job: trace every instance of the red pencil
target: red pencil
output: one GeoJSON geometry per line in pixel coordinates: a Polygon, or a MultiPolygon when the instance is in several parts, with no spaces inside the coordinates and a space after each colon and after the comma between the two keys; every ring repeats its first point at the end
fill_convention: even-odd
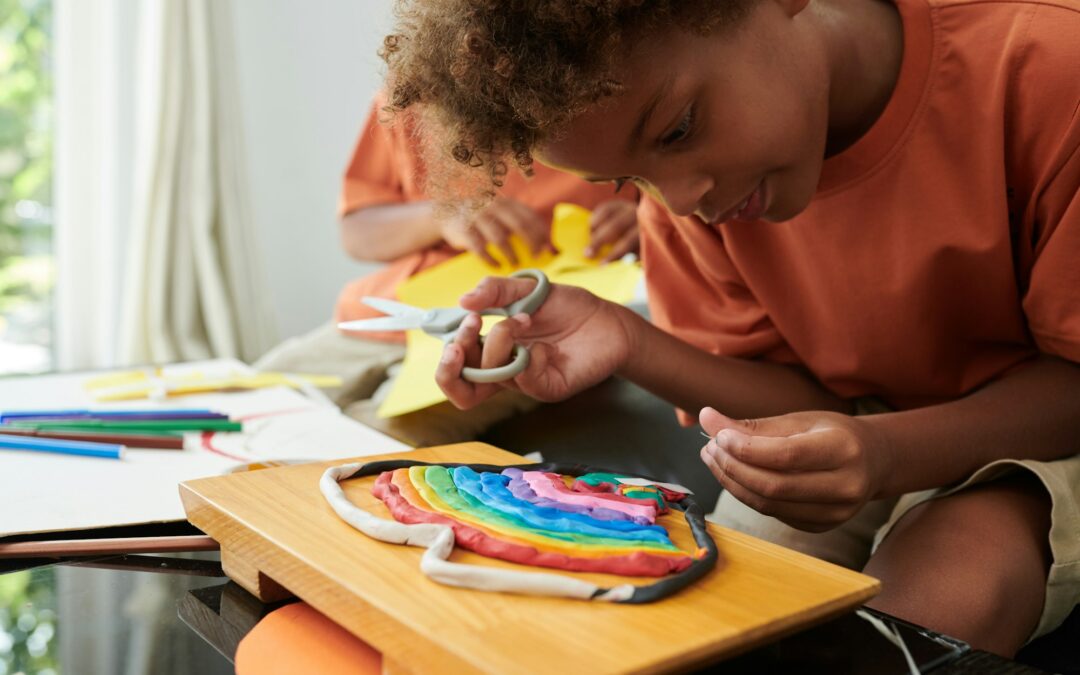
{"type": "Polygon", "coordinates": [[[0,543],[0,558],[56,557],[71,556],[93,556],[105,554],[194,551],[219,550],[219,544],[210,537],[202,535],[172,536],[38,541],[7,543],[0,543]]]}
{"type": "Polygon", "coordinates": [[[10,428],[5,425],[0,425],[0,433],[77,441],[97,442],[124,445],[130,448],[153,449],[184,449],[184,441],[182,436],[175,436],[111,433],[104,433],[76,431],[69,432],[18,428],[10,428]]]}

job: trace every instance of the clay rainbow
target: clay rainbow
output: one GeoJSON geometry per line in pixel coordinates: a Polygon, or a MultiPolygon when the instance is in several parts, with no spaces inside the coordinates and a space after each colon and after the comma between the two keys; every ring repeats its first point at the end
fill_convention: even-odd
{"type": "Polygon", "coordinates": [[[382,541],[426,547],[420,569],[437,581],[456,586],[487,590],[633,603],[649,602],[668,596],[695,581],[715,566],[719,553],[707,530],[702,510],[689,495],[664,484],[573,464],[553,463],[506,466],[475,464],[431,464],[407,459],[333,466],[324,473],[320,488],[335,512],[359,531],[382,541]],[[449,562],[448,558],[455,544],[486,556],[529,565],[565,570],[663,578],[651,584],[639,586],[627,583],[607,588],[569,576],[540,572],[528,572],[449,562]],[[372,492],[387,505],[395,520],[380,519],[350,503],[338,482],[368,475],[378,475],[372,492]],[[670,509],[683,512],[698,547],[693,551],[680,550],[656,518],[670,509]]]}

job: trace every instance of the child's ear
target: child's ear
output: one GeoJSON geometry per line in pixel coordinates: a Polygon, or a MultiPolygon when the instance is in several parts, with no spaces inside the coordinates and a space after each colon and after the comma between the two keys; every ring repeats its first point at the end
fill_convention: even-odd
{"type": "Polygon", "coordinates": [[[793,17],[797,15],[807,8],[811,0],[775,0],[781,7],[781,8],[788,16],[793,17]]]}

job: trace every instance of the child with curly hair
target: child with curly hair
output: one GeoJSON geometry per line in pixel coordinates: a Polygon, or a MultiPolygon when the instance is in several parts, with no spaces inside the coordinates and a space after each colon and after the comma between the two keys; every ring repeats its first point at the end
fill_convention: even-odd
{"type": "MultiPolygon", "coordinates": [[[[694,413],[710,437],[700,456],[725,490],[717,514],[721,522],[859,569],[884,581],[872,606],[1005,655],[1060,624],[1080,599],[1080,196],[1080,5],[1074,0],[726,0],[719,2],[614,0],[399,0],[399,25],[384,45],[393,108],[418,110],[440,126],[448,155],[497,181],[513,166],[528,171],[534,159],[595,182],[634,183],[648,195],[638,212],[653,324],[578,289],[556,287],[538,313],[502,321],[480,345],[475,318],[445,350],[436,378],[456,406],[474,406],[500,389],[460,379],[463,365],[504,363],[514,340],[532,345],[532,364],[507,386],[542,400],[562,399],[617,373],[694,413]]],[[[468,310],[503,304],[527,294],[531,280],[488,279],[460,301],[468,310]]]]}

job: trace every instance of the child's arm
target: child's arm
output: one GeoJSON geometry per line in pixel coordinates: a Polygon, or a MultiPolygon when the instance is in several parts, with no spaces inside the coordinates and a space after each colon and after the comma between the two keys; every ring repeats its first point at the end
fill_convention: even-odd
{"type": "MultiPolygon", "coordinates": [[[[502,386],[517,388],[533,398],[550,401],[563,399],[618,373],[687,410],[697,410],[707,404],[721,405],[736,415],[748,417],[780,414],[794,410],[848,410],[848,404],[796,369],[772,363],[715,356],[683,342],[653,326],[628,309],[600,299],[581,289],[554,284],[547,300],[533,316],[518,316],[498,323],[488,334],[482,348],[476,339],[480,323],[474,318],[463,324],[454,343],[448,345],[436,373],[436,381],[456,406],[469,409],[498,392],[502,386]],[[528,368],[512,382],[501,385],[469,383],[459,377],[464,364],[492,367],[507,363],[514,341],[529,344],[532,357],[528,368]]],[[[531,280],[489,277],[461,300],[462,307],[475,311],[488,307],[503,306],[528,294],[534,284],[531,280]]]]}
{"type": "Polygon", "coordinates": [[[423,198],[416,183],[422,173],[422,151],[410,117],[403,116],[389,126],[380,123],[380,112],[385,102],[380,94],[373,102],[344,177],[340,206],[340,234],[343,247],[348,255],[356,260],[389,262],[444,241],[458,249],[472,251],[494,264],[486,249],[489,243],[503,250],[512,261],[515,257],[507,242],[511,233],[520,235],[535,253],[550,243],[550,225],[533,210],[520,202],[503,197],[497,198],[483,208],[466,216],[437,213],[431,202],[423,198]]]}
{"type": "Polygon", "coordinates": [[[1063,360],[1044,355],[965,397],[945,404],[907,411],[873,416],[866,420],[881,433],[886,448],[881,452],[890,463],[881,482],[880,493],[885,496],[945,485],[963,479],[978,468],[994,460],[1005,458],[1051,460],[1080,453],[1080,366],[1063,360]]]}
{"type": "Polygon", "coordinates": [[[438,243],[442,237],[432,204],[409,179],[418,176],[422,165],[414,137],[411,118],[403,116],[389,126],[380,122],[380,112],[386,103],[381,93],[373,101],[344,175],[339,206],[340,239],[345,252],[355,260],[388,262],[438,243]]]}
{"type": "Polygon", "coordinates": [[[1049,460],[1075,455],[1080,448],[1080,366],[1047,355],[1015,370],[965,397],[951,402],[907,411],[860,417],[812,412],[756,420],[734,421],[707,407],[700,416],[704,429],[714,437],[702,450],[702,458],[726,489],[750,507],[806,530],[823,530],[837,525],[853,515],[866,501],[956,483],[991,461],[1003,458],[1049,460]]]}
{"type": "Polygon", "coordinates": [[[443,239],[440,226],[434,217],[432,203],[428,201],[388,204],[367,207],[345,214],[340,221],[341,242],[346,253],[354,259],[364,261],[390,262],[410,253],[435,245],[443,239]]]}
{"type": "Polygon", "coordinates": [[[388,262],[444,241],[457,249],[472,251],[493,266],[498,264],[486,249],[489,244],[496,246],[513,263],[518,262],[508,240],[513,235],[520,236],[534,253],[551,246],[549,225],[532,208],[512,198],[499,197],[474,213],[463,216],[437,214],[430,201],[370,206],[345,215],[341,221],[343,245],[347,253],[355,259],[388,262]]]}
{"type": "Polygon", "coordinates": [[[633,342],[629,356],[616,372],[685,411],[697,411],[708,405],[716,406],[737,417],[749,418],[773,415],[802,410],[824,410],[850,412],[850,403],[830,392],[804,371],[795,367],[771,362],[714,355],[703,351],[657,328],[638,315],[624,310],[624,321],[634,324],[627,332],[633,342]]]}

